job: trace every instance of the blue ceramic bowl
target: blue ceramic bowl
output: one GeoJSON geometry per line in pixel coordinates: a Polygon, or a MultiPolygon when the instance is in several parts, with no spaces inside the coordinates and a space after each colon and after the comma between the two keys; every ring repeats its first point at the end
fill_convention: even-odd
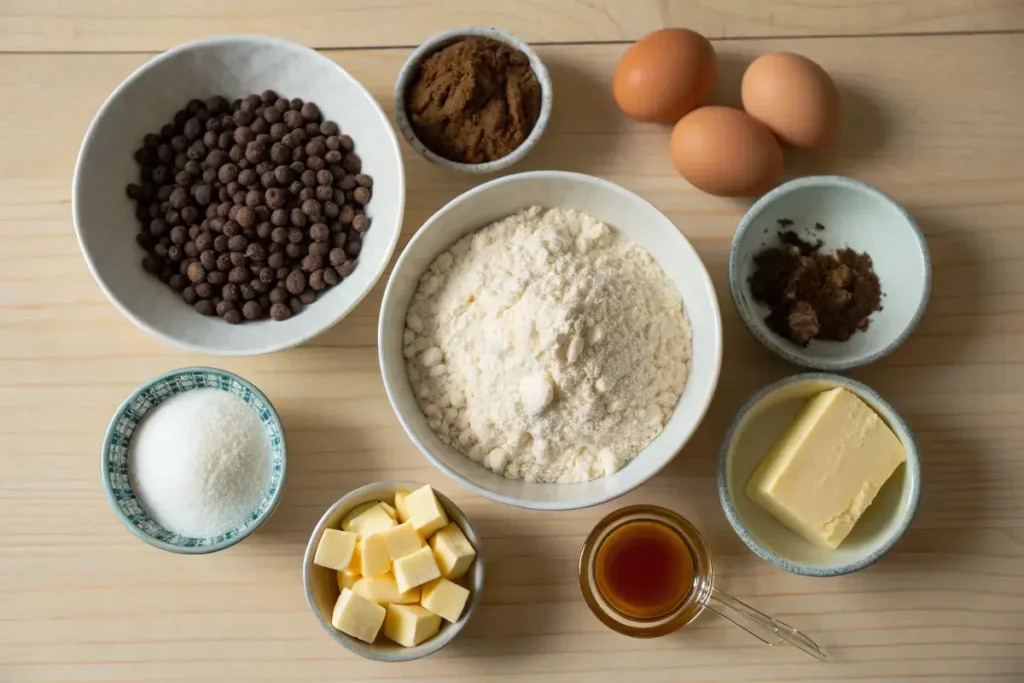
{"type": "Polygon", "coordinates": [[[838,576],[859,570],[877,561],[900,540],[912,523],[919,503],[921,484],[920,460],[915,440],[907,424],[874,390],[861,383],[842,376],[824,373],[805,373],[783,379],[758,391],[738,412],[727,433],[721,449],[718,478],[719,497],[728,521],[744,543],[761,558],[791,573],[819,577],[838,576]],[[767,512],[747,498],[744,488],[752,473],[770,447],[810,396],[840,385],[860,397],[888,424],[905,448],[907,460],[882,487],[875,499],[839,548],[831,551],[817,547],[783,525],[767,512]]]}
{"type": "Polygon", "coordinates": [[[104,438],[101,454],[101,476],[107,497],[114,511],[127,529],[149,544],[166,551],[187,554],[204,554],[219,551],[234,545],[255,531],[273,512],[281,498],[286,468],[286,448],[281,421],[267,397],[249,382],[227,371],[203,367],[190,367],[170,371],[145,382],[122,403],[113,416],[104,438]],[[232,393],[240,398],[256,412],[267,430],[271,448],[270,483],[262,501],[242,525],[215,537],[186,537],[165,529],[150,518],[135,495],[129,475],[128,459],[132,435],[146,414],[168,398],[187,391],[210,388],[232,393]]]}

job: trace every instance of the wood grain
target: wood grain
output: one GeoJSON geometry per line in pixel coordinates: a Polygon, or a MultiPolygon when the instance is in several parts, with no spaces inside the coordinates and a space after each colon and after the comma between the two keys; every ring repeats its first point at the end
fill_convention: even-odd
{"type": "Polygon", "coordinates": [[[634,40],[650,31],[667,26],[685,26],[715,38],[1003,31],[1024,29],[1024,2],[1018,0],[771,0],[519,0],[512,2],[393,0],[306,0],[300,4],[269,0],[252,0],[236,5],[197,0],[166,2],[141,2],[129,0],[0,0],[0,51],[156,51],[199,37],[229,33],[254,33],[280,36],[322,49],[355,47],[414,46],[439,31],[458,26],[497,24],[531,42],[598,42],[634,40]]]}
{"type": "MultiPolygon", "coordinates": [[[[925,482],[920,514],[908,535],[882,562],[854,575],[820,581],[786,574],[759,560],[734,536],[719,508],[715,486],[717,448],[732,414],[753,390],[793,371],[748,337],[734,313],[724,276],[729,239],[746,204],[697,193],[670,170],[666,129],[627,122],[615,111],[606,84],[622,44],[543,47],[557,90],[554,119],[538,150],[518,169],[559,168],[597,174],[635,190],[665,210],[698,249],[716,282],[724,318],[726,346],[722,380],[710,413],[690,444],[663,473],[624,499],[592,510],[544,514],[502,507],[460,489],[427,463],[405,437],[382,393],[373,339],[383,283],[343,323],[301,348],[258,358],[216,359],[182,353],[140,333],[106,302],[78,254],[70,219],[69,182],[80,138],[101,101],[148,54],[50,54],[45,32],[20,31],[42,53],[0,55],[0,589],[0,681],[51,682],[457,681],[680,682],[1021,681],[1024,677],[1024,427],[1024,242],[1020,219],[1024,205],[1024,97],[1018,69],[1024,43],[1020,34],[717,41],[724,69],[717,101],[735,102],[742,65],[766,49],[793,48],[821,62],[842,85],[847,116],[837,147],[821,154],[787,154],[789,175],[838,171],[879,185],[909,208],[926,231],[934,262],[933,299],[918,331],[894,356],[854,375],[876,388],[908,419],[922,447],[925,482]],[[207,362],[239,373],[262,387],[281,412],[290,443],[289,478],[282,505],[264,529],[232,550],[202,559],[173,556],[146,546],[124,530],[108,507],[98,480],[98,447],[112,410],[138,383],[169,368],[207,362]],[[465,633],[445,651],[417,664],[383,665],[360,660],[332,643],[308,612],[301,589],[300,560],[309,533],[321,513],[347,490],[367,482],[396,477],[425,481],[449,494],[471,516],[482,536],[489,571],[483,605],[465,633]],[[811,633],[836,661],[823,666],[788,648],[769,649],[709,615],[671,637],[650,641],[630,640],[605,630],[580,601],[575,559],[588,529],[609,510],[634,501],[666,505],[690,517],[703,530],[716,556],[723,588],[811,633]]],[[[404,241],[433,211],[477,180],[442,172],[405,150],[409,187],[404,241]]],[[[386,107],[405,48],[327,53],[366,84],[386,107]]],[[[156,6],[128,32],[111,25],[112,50],[136,30],[157,48],[182,37],[156,6]]],[[[65,5],[23,5],[19,12],[54,18],[65,5]]],[[[969,19],[951,15],[947,27],[973,27],[969,19]]],[[[863,27],[875,20],[871,9],[856,13],[863,27]]],[[[592,25],[565,29],[606,37],[592,25]]],[[[742,21],[726,26],[732,35],[749,25],[742,21]]],[[[412,20],[395,30],[419,31],[412,20]]]]}

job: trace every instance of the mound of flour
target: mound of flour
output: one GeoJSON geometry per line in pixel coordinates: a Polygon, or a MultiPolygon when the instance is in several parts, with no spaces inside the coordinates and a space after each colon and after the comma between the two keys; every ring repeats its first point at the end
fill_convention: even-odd
{"type": "Polygon", "coordinates": [[[424,415],[440,438],[472,459],[511,479],[544,482],[583,482],[617,471],[660,433],[678,402],[687,378],[692,336],[679,293],[647,252],[589,215],[571,210],[533,207],[472,233],[438,256],[421,278],[407,313],[404,347],[409,377],[424,415]]]}

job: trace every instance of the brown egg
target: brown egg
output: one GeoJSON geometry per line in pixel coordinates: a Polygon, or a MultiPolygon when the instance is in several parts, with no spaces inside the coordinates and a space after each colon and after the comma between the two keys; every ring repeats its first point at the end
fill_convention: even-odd
{"type": "Polygon", "coordinates": [[[765,192],[777,183],[782,171],[782,152],[779,143],[765,126],[738,109],[721,106],[710,106],[697,109],[683,118],[676,124],[671,137],[671,153],[674,166],[680,174],[696,187],[708,193],[726,196],[751,196],[765,192]]]}
{"type": "Polygon", "coordinates": [[[763,55],[750,64],[743,76],[741,90],[742,103],[747,113],[767,126],[783,143],[800,148],[817,148],[827,144],[834,136],[840,123],[840,104],[838,90],[829,75],[816,63],[802,56],[791,53],[778,52],[763,55]]]}
{"type": "Polygon", "coordinates": [[[628,48],[617,66],[613,80],[613,95],[620,109],[628,116],[640,121],[670,123],[678,120],[706,100],[714,87],[717,74],[717,66],[713,47],[704,36],[686,29],[662,29],[649,34],[628,48]]]}

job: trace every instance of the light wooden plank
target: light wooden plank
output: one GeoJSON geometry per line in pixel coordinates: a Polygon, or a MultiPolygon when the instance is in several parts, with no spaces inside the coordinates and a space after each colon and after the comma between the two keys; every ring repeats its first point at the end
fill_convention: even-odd
{"type": "MultiPolygon", "coordinates": [[[[560,168],[598,174],[635,190],[665,210],[696,246],[714,277],[725,320],[725,364],[718,394],[706,420],[682,454],[655,479],[619,501],[591,510],[544,514],[498,506],[455,486],[415,451],[389,409],[375,364],[374,333],[382,285],[344,322],[303,348],[257,358],[215,359],[181,353],[139,333],[104,300],[77,253],[70,222],[69,185],[78,143],[97,105],[146,55],[0,55],[0,547],[0,679],[24,682],[446,681],[681,682],[1019,681],[1024,668],[1024,500],[1024,429],[1020,426],[1024,392],[1024,240],[1019,229],[1024,200],[1024,94],[1012,65],[1021,48],[1019,35],[823,40],[722,41],[718,45],[725,66],[718,100],[734,101],[741,65],[761,51],[784,47],[804,52],[832,71],[843,88],[848,117],[837,148],[821,155],[789,154],[788,173],[841,172],[875,183],[907,205],[927,231],[935,267],[933,299],[919,331],[893,357],[854,375],[877,388],[908,419],[923,448],[925,487],[918,520],[902,543],[882,563],[852,576],[823,580],[789,576],[755,558],[735,537],[720,511],[714,481],[718,445],[734,411],[755,388],[793,371],[749,339],[733,310],[725,284],[727,244],[746,203],[709,197],[691,189],[670,170],[667,129],[625,121],[612,104],[607,82],[622,45],[543,48],[557,88],[554,120],[540,147],[519,169],[560,168]],[[137,383],[173,366],[216,364],[254,380],[279,407],[290,439],[289,479],[283,502],[267,527],[231,551],[204,558],[175,557],[147,547],[122,529],[99,491],[97,450],[111,412],[137,383]],[[427,482],[452,495],[479,527],[489,565],[484,603],[465,633],[445,651],[417,664],[389,666],[364,661],[343,651],[322,633],[303,602],[298,565],[307,535],[323,510],[345,491],[370,481],[399,477],[427,482]],[[580,601],[574,573],[579,546],[594,521],[616,506],[638,502],[666,505],[694,519],[717,555],[721,587],[810,632],[837,660],[821,666],[788,648],[769,649],[708,615],[684,633],[653,641],[628,640],[604,630],[580,601]]],[[[409,188],[405,240],[437,207],[478,181],[444,172],[418,159],[405,146],[409,188]]],[[[408,50],[329,52],[388,106],[393,80],[408,50]]]]}
{"type": "Polygon", "coordinates": [[[129,0],[0,0],[0,51],[157,51],[199,37],[233,33],[276,35],[319,48],[414,46],[432,35],[455,26],[498,25],[531,42],[598,42],[634,40],[650,31],[668,26],[686,26],[714,38],[934,33],[1024,30],[1024,2],[1020,0],[827,0],[772,0],[518,0],[511,2],[468,0],[306,0],[300,4],[268,0],[254,0],[233,4],[219,4],[201,0],[182,0],[158,3],[129,0]]]}

